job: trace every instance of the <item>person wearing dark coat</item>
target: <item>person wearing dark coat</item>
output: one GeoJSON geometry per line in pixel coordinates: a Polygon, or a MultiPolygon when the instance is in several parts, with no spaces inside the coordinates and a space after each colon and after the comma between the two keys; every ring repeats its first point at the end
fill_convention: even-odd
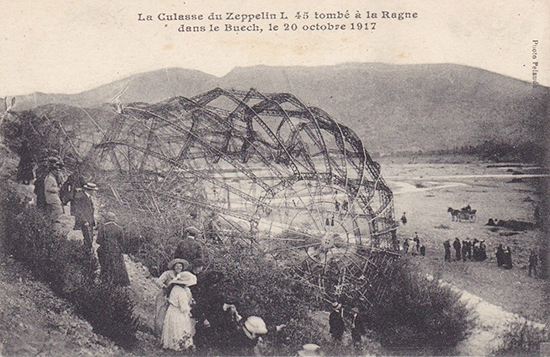
{"type": "Polygon", "coordinates": [[[456,260],[459,261],[461,260],[461,245],[460,241],[458,237],[456,237],[454,242],[453,243],[453,247],[455,250],[456,260]]]}
{"type": "Polygon", "coordinates": [[[467,254],[468,250],[469,242],[468,240],[463,240],[462,243],[462,250],[461,250],[463,262],[467,260],[467,254]]]}
{"type": "Polygon", "coordinates": [[[99,246],[97,250],[97,254],[101,269],[100,278],[104,281],[120,286],[129,286],[130,282],[124,261],[121,246],[123,243],[123,229],[116,222],[116,218],[115,214],[111,212],[107,212],[104,216],[105,222],[99,227],[98,232],[97,242],[99,246]]]}
{"type": "Polygon", "coordinates": [[[404,212],[401,218],[401,221],[404,226],[405,224],[406,226],[407,222],[406,212],[404,212]]]}
{"type": "Polygon", "coordinates": [[[72,211],[75,217],[75,221],[74,230],[81,230],[84,238],[84,247],[88,253],[91,251],[93,239],[93,227],[95,227],[94,211],[94,207],[92,199],[92,192],[97,191],[97,186],[92,183],[86,183],[80,191],[75,192],[75,196],[72,203],[72,211]]]}
{"type": "Polygon", "coordinates": [[[223,342],[227,340],[227,326],[233,324],[234,314],[223,307],[229,305],[224,303],[227,301],[222,292],[224,287],[218,285],[225,280],[225,276],[222,272],[214,271],[201,272],[198,279],[202,282],[190,288],[196,303],[192,308],[191,312],[194,318],[197,322],[195,326],[196,330],[194,341],[195,345],[199,348],[219,348],[223,342]]]}
{"type": "Polygon", "coordinates": [[[499,244],[496,251],[497,267],[501,268],[504,262],[504,257],[505,253],[502,244],[499,244]]]}
{"type": "Polygon", "coordinates": [[[420,251],[420,240],[417,232],[415,232],[415,238],[414,236],[413,240],[415,243],[416,248],[416,252],[419,253],[420,251]]]}
{"type": "Polygon", "coordinates": [[[86,181],[80,171],[78,167],[71,173],[67,179],[63,184],[61,188],[61,193],[60,195],[63,205],[71,204],[70,214],[75,216],[73,205],[75,195],[78,191],[82,191],[86,181]]]}
{"type": "Polygon", "coordinates": [[[511,250],[509,246],[507,246],[504,251],[503,261],[503,265],[504,269],[512,269],[513,265],[512,260],[512,254],[511,250]]]}
{"type": "Polygon", "coordinates": [[[451,260],[451,245],[449,240],[445,240],[443,244],[444,245],[445,255],[444,259],[446,262],[450,262],[451,260]]]}
{"type": "Polygon", "coordinates": [[[344,323],[342,305],[336,302],[332,304],[333,310],[329,316],[329,331],[334,341],[338,343],[342,341],[342,337],[345,329],[345,325],[344,323]]]}
{"type": "Polygon", "coordinates": [[[184,235],[183,239],[179,242],[173,257],[175,259],[185,259],[190,263],[192,267],[195,265],[198,260],[203,261],[203,255],[202,246],[195,238],[201,233],[198,229],[193,226],[187,227],[184,231],[184,235]]]}
{"type": "Polygon", "coordinates": [[[33,173],[34,165],[34,161],[33,156],[28,146],[28,142],[24,141],[21,146],[19,153],[20,160],[18,165],[17,172],[17,181],[25,185],[29,185],[34,178],[34,171],[33,173]]]}
{"type": "Polygon", "coordinates": [[[479,254],[479,260],[482,261],[486,260],[487,258],[486,250],[486,246],[485,241],[480,241],[479,254]]]}
{"type": "Polygon", "coordinates": [[[360,313],[358,308],[355,307],[351,310],[352,314],[351,333],[354,346],[357,349],[362,349],[362,337],[366,332],[366,330],[363,316],[360,313]]]}

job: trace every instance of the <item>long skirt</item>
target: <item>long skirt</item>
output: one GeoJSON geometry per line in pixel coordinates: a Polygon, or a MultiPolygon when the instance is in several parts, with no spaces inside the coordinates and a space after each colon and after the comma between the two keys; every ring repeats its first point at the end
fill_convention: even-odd
{"type": "Polygon", "coordinates": [[[155,323],[154,328],[156,336],[161,337],[165,318],[169,303],[166,297],[166,295],[162,289],[156,297],[155,306],[155,323]]]}
{"type": "Polygon", "coordinates": [[[193,338],[195,331],[194,323],[189,312],[183,313],[177,308],[172,305],[169,305],[166,314],[164,322],[161,340],[162,346],[164,348],[179,351],[190,348],[193,344],[193,338]]]}

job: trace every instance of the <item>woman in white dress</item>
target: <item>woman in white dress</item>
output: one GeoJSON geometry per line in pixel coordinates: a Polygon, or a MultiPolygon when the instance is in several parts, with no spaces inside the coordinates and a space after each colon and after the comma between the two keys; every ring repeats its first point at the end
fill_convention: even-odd
{"type": "Polygon", "coordinates": [[[155,283],[162,289],[158,294],[156,298],[155,321],[155,332],[158,337],[160,337],[162,333],[162,329],[167,309],[168,309],[168,296],[169,282],[176,278],[177,274],[181,273],[189,268],[189,263],[183,259],[174,259],[168,263],[168,270],[162,273],[155,283]]]}
{"type": "Polygon", "coordinates": [[[193,337],[195,333],[194,321],[191,316],[191,306],[193,302],[192,295],[189,286],[196,285],[197,279],[195,275],[189,272],[185,271],[178,274],[176,278],[170,281],[171,289],[168,300],[169,304],[164,321],[161,339],[161,343],[163,348],[179,351],[193,347],[193,337]]]}

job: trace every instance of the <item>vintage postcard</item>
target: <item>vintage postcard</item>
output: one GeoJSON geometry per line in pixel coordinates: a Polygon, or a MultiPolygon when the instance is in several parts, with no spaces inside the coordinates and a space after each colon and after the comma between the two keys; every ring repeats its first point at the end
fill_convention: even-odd
{"type": "Polygon", "coordinates": [[[550,355],[549,224],[550,122],[550,2],[543,0],[273,0],[84,0],[0,0],[0,187],[0,355],[139,355],[154,356],[205,355],[341,356],[352,355],[550,355]]]}

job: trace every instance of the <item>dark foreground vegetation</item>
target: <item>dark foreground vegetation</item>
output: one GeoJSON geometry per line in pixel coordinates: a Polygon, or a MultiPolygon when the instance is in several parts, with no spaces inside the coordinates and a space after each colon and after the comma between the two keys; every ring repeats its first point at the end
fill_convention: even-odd
{"type": "MultiPolygon", "coordinates": [[[[223,244],[204,243],[206,271],[199,275],[201,290],[196,298],[207,304],[217,299],[236,304],[242,316],[261,315],[270,326],[286,324],[286,329],[267,338],[263,353],[269,355],[294,355],[302,344],[314,342],[322,345],[326,353],[333,355],[349,354],[347,347],[332,345],[324,339],[329,327],[310,313],[314,311],[330,311],[330,305],[325,296],[295,275],[291,268],[254,249],[243,240],[234,237],[223,244]]],[[[96,275],[97,261],[83,253],[81,242],[69,240],[56,232],[37,208],[27,206],[18,197],[15,185],[8,181],[2,183],[1,207],[5,228],[5,246],[15,259],[21,261],[41,280],[49,283],[53,291],[74,304],[78,314],[90,322],[96,332],[108,337],[122,347],[130,348],[135,344],[139,321],[133,314],[134,305],[127,290],[99,282],[96,275]]],[[[365,313],[370,336],[388,348],[403,347],[423,349],[427,351],[449,351],[468,334],[472,321],[466,308],[459,300],[458,295],[449,289],[416,274],[405,259],[399,259],[380,267],[386,274],[375,280],[377,286],[371,286],[363,292],[368,302],[365,313]]],[[[179,239],[181,226],[135,215],[118,207],[120,222],[126,229],[125,251],[146,265],[155,277],[165,270],[179,239]]],[[[223,351],[203,347],[196,352],[202,354],[223,354],[223,351]]]]}
{"type": "Polygon", "coordinates": [[[34,207],[26,207],[20,200],[14,187],[8,182],[2,182],[0,190],[1,194],[1,218],[5,229],[2,243],[7,251],[17,260],[23,262],[38,279],[48,284],[55,293],[74,304],[76,312],[91,324],[95,332],[106,336],[122,347],[130,347],[136,342],[137,321],[133,315],[134,304],[130,298],[129,292],[122,288],[98,281],[96,274],[97,263],[96,259],[85,254],[81,242],[71,241],[57,233],[45,217],[34,207]]]}

